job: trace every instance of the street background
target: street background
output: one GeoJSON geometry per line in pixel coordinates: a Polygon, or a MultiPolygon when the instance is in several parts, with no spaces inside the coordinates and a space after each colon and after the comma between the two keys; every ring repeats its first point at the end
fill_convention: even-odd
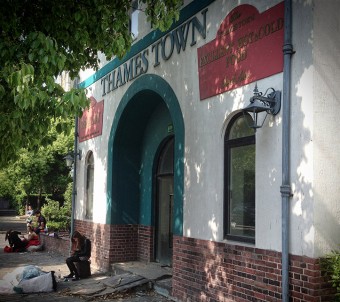
{"type": "MultiPolygon", "coordinates": [[[[148,282],[138,287],[134,287],[126,292],[120,293],[112,293],[112,288],[110,282],[116,282],[118,276],[113,276],[109,273],[103,273],[92,269],[92,277],[74,282],[72,281],[65,282],[63,276],[69,273],[64,257],[52,252],[42,251],[38,252],[12,253],[4,253],[4,247],[9,244],[5,239],[5,232],[10,229],[20,231],[26,235],[26,225],[25,220],[12,216],[6,216],[0,216],[0,280],[8,273],[11,273],[15,268],[30,265],[38,266],[42,270],[46,272],[55,271],[58,287],[56,292],[44,293],[22,294],[4,294],[0,292],[0,302],[11,301],[31,302],[33,301],[37,302],[42,301],[46,302],[59,301],[71,302],[90,301],[98,301],[103,300],[107,301],[134,302],[162,302],[171,300],[158,294],[150,288],[150,283],[148,282]]],[[[127,278],[125,273],[119,280],[123,280],[127,278]]],[[[127,276],[131,279],[131,274],[127,276]]]]}

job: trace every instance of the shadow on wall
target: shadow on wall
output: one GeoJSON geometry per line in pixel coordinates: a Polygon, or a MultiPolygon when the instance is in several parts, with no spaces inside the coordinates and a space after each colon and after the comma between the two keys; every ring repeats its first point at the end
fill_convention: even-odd
{"type": "MultiPolygon", "coordinates": [[[[333,211],[327,207],[325,198],[312,187],[313,177],[318,171],[312,170],[313,164],[313,152],[317,147],[321,150],[327,150],[320,140],[315,140],[310,130],[313,126],[313,121],[315,110],[311,104],[311,100],[315,98],[313,94],[313,52],[315,33],[313,33],[309,22],[301,22],[300,27],[295,27],[293,42],[294,48],[299,50],[293,57],[292,90],[291,97],[291,142],[299,142],[299,149],[295,148],[296,144],[292,144],[291,173],[291,179],[294,196],[291,200],[291,216],[290,233],[299,234],[299,240],[295,239],[291,244],[291,253],[311,254],[314,249],[315,235],[314,229],[327,247],[334,247],[335,243],[331,236],[335,231],[339,232],[339,222],[333,211]],[[320,210],[317,217],[328,217],[326,223],[315,224],[315,214],[316,209],[320,210]]],[[[223,181],[221,187],[211,186],[211,180],[207,181],[204,175],[215,175],[223,179],[223,167],[213,166],[211,160],[206,153],[212,141],[217,141],[216,136],[221,136],[215,129],[221,129],[226,116],[235,110],[244,106],[244,95],[250,93],[251,86],[227,92],[219,96],[217,100],[200,102],[188,88],[188,83],[184,82],[183,87],[187,91],[188,101],[193,119],[186,119],[186,128],[190,129],[191,137],[186,137],[188,143],[185,148],[185,217],[194,217],[198,223],[195,235],[206,234],[208,228],[211,240],[218,240],[223,228],[223,181]],[[220,113],[215,107],[224,105],[226,113],[220,113]],[[198,210],[209,205],[209,214],[205,211],[198,210]],[[233,100],[232,105],[226,103],[229,99],[233,100]],[[194,200],[196,195],[200,196],[200,200],[194,200]],[[198,203],[202,204],[201,208],[194,205],[198,203]],[[206,120],[196,120],[201,116],[206,120]],[[187,146],[197,146],[194,150],[187,146]],[[195,151],[196,157],[190,156],[195,151]],[[228,100],[224,95],[229,95],[228,100]],[[200,195],[198,191],[204,193],[200,195]]],[[[294,3],[293,20],[308,20],[312,14],[313,8],[309,0],[302,3],[294,3]]],[[[95,168],[99,167],[103,174],[107,174],[107,153],[99,160],[95,158],[95,168]]],[[[96,144],[91,140],[85,143],[96,154],[105,154],[99,149],[108,147],[96,144]]],[[[104,228],[100,228],[97,224],[94,239],[98,243],[105,240],[104,228]]],[[[323,70],[319,65],[321,73],[320,77],[327,83],[335,82],[327,70],[323,70]]],[[[221,141],[217,155],[215,151],[215,161],[223,164],[223,143],[221,141]]],[[[274,175],[267,175],[268,182],[272,183],[281,179],[280,170],[274,175]]],[[[320,160],[320,165],[328,165],[332,167],[333,160],[332,154],[321,154],[325,160],[330,155],[329,163],[320,160]]],[[[84,199],[77,207],[77,217],[84,217],[84,199]]],[[[108,142],[110,134],[110,128],[103,132],[102,142],[108,142]]],[[[328,36],[324,35],[324,45],[332,45],[332,39],[328,40],[328,36]]],[[[104,245],[96,247],[96,255],[100,255],[104,245]]],[[[105,116],[104,124],[111,124],[112,120],[105,116]]],[[[281,196],[278,190],[276,203],[280,204],[281,196]]],[[[79,171],[78,177],[83,177],[85,171],[79,171]]],[[[191,230],[187,229],[183,232],[190,236],[191,230]]],[[[279,207],[275,216],[280,217],[280,211],[279,207]]],[[[334,91],[335,87],[329,87],[330,91],[334,91]]],[[[275,235],[281,238],[281,233],[275,235]]],[[[93,214],[96,215],[96,207],[93,214]]],[[[83,187],[78,189],[84,191],[83,187]]],[[[172,62],[176,63],[173,57],[172,62]]],[[[219,24],[214,24],[218,28],[219,24]]],[[[108,149],[108,153],[113,151],[108,149]]]]}
{"type": "MultiPolygon", "coordinates": [[[[339,94],[333,93],[336,89],[332,84],[336,75],[315,59],[313,52],[316,36],[313,30],[311,22],[302,22],[299,26],[294,27],[293,46],[297,51],[292,58],[291,123],[291,183],[294,196],[290,201],[290,233],[295,235],[291,237],[290,252],[294,254],[317,256],[338,246],[339,242],[334,242],[334,234],[339,233],[339,218],[334,210],[336,203],[328,197],[332,196],[340,196],[339,191],[333,188],[340,187],[325,175],[318,184],[313,183],[317,174],[327,171],[322,166],[328,167],[334,171],[334,164],[338,165],[335,152],[335,148],[330,146],[330,139],[323,141],[321,132],[314,129],[323,125],[325,131],[334,131],[337,110],[332,113],[332,106],[326,106],[327,101],[315,96],[313,87],[321,84],[315,81],[314,67],[316,67],[320,77],[329,91],[331,100],[335,102],[339,94]],[[327,107],[331,118],[319,114],[316,107],[321,105],[320,111],[327,107]],[[314,161],[317,154],[319,162],[314,161]],[[333,195],[326,192],[334,191],[333,195]],[[319,104],[313,104],[314,99],[319,104]],[[316,123],[319,117],[320,123],[316,123]],[[326,193],[323,197],[321,192],[326,193]]],[[[219,240],[223,230],[223,197],[223,188],[206,179],[206,175],[214,175],[223,179],[223,168],[215,166],[209,151],[212,142],[216,143],[216,129],[226,128],[222,124],[221,115],[213,108],[225,104],[227,115],[235,110],[243,107],[244,96],[250,93],[251,84],[242,88],[227,92],[219,96],[219,103],[216,99],[203,101],[188,99],[195,116],[190,120],[186,119],[186,128],[191,130],[191,137],[186,137],[185,158],[185,218],[198,223],[184,230],[185,235],[194,237],[202,235],[206,236],[208,229],[212,240],[219,240]],[[231,98],[233,105],[227,103],[231,98]],[[194,150],[189,146],[195,146],[194,150]]],[[[282,181],[281,154],[277,161],[277,165],[280,169],[267,175],[265,183],[275,184],[278,188],[272,215],[272,222],[278,225],[275,230],[276,234],[272,234],[273,230],[267,229],[271,233],[269,237],[281,238],[281,195],[278,184],[282,181]]],[[[294,3],[293,20],[309,20],[313,13],[313,6],[308,0],[301,3],[294,3]]],[[[327,46],[328,51],[336,48],[335,42],[332,36],[318,33],[318,38],[322,36],[322,41],[317,45],[334,45],[333,49],[327,46]]],[[[223,143],[222,141],[214,151],[215,161],[223,163],[223,143]]],[[[333,139],[339,145],[339,135],[333,139]]],[[[276,122],[282,123],[282,119],[276,118],[276,122]]],[[[262,129],[258,131],[270,131],[270,129],[262,129]]],[[[338,60],[333,61],[339,65],[338,60]]]]}

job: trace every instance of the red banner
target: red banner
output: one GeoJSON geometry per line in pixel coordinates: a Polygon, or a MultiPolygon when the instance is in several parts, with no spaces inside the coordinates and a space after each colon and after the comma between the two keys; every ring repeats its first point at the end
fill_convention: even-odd
{"type": "Polygon", "coordinates": [[[238,6],[229,13],[222,23],[218,31],[215,39],[198,49],[198,65],[199,77],[200,99],[202,100],[272,75],[283,71],[283,54],[282,50],[284,41],[284,3],[282,2],[277,5],[260,14],[255,7],[247,4],[238,6]]]}
{"type": "Polygon", "coordinates": [[[79,141],[81,142],[100,135],[102,134],[103,120],[104,100],[97,102],[94,97],[90,97],[90,101],[91,101],[89,109],[84,111],[82,116],[79,120],[78,127],[79,137],[79,141]]]}

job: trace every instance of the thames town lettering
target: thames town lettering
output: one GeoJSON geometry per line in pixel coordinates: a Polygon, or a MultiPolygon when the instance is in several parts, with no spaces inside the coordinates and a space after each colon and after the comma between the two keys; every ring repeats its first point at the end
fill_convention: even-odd
{"type": "Polygon", "coordinates": [[[175,49],[178,55],[183,51],[185,51],[189,39],[190,43],[190,47],[193,47],[197,40],[196,33],[197,31],[204,40],[206,37],[206,15],[208,7],[201,12],[203,19],[201,23],[196,16],[185,22],[175,29],[168,33],[149,47],[150,48],[145,49],[129,60],[116,68],[101,79],[102,91],[102,96],[103,96],[111,92],[142,75],[148,72],[149,64],[149,56],[152,56],[153,60],[153,66],[156,67],[160,65],[162,61],[168,61],[172,56],[175,49]]]}

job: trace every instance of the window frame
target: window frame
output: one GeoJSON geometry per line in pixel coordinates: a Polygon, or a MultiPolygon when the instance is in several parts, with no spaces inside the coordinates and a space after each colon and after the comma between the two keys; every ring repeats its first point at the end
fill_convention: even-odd
{"type": "MultiPolygon", "coordinates": [[[[253,135],[235,138],[229,139],[231,129],[236,121],[242,116],[244,117],[243,113],[239,113],[234,116],[230,121],[225,132],[224,141],[224,213],[224,239],[241,242],[255,244],[256,230],[255,231],[254,238],[245,236],[235,235],[231,234],[230,223],[230,183],[231,177],[230,173],[231,161],[231,150],[234,148],[246,146],[254,145],[256,151],[256,143],[255,130],[253,135]]],[[[256,199],[254,207],[256,208],[256,199]]],[[[255,221],[255,228],[256,226],[256,219],[255,221]]],[[[245,114],[250,115],[246,113],[245,114]]],[[[256,167],[255,170],[256,173],[256,167]]]]}
{"type": "Polygon", "coordinates": [[[94,155],[92,151],[89,151],[86,157],[85,166],[85,181],[84,185],[85,193],[85,209],[84,213],[85,219],[89,220],[93,220],[94,197],[94,155]],[[92,183],[93,181],[92,190],[92,208],[91,213],[92,211],[92,217],[90,217],[88,213],[89,213],[88,208],[89,210],[89,197],[88,199],[89,193],[88,187],[89,175],[88,170],[89,172],[89,166],[91,166],[92,164],[92,170],[93,176],[92,183]],[[92,155],[92,163],[88,162],[91,157],[92,155]]]}

